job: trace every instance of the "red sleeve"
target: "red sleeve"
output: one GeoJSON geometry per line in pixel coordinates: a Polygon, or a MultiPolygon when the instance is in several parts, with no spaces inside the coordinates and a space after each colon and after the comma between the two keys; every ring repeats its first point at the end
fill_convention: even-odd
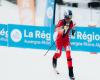
{"type": "Polygon", "coordinates": [[[72,29],[74,27],[73,22],[72,20],[70,24],[70,29],[72,29]]]}
{"type": "Polygon", "coordinates": [[[56,26],[56,28],[63,26],[63,21],[61,19],[56,26]]]}

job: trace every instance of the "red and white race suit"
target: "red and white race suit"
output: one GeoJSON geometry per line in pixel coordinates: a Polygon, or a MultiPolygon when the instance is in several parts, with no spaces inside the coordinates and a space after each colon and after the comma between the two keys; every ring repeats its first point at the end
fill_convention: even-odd
{"type": "Polygon", "coordinates": [[[72,20],[68,22],[67,22],[63,19],[61,20],[60,20],[56,26],[55,31],[56,32],[58,33],[57,36],[55,43],[56,43],[56,51],[53,57],[54,58],[56,59],[60,57],[62,53],[62,50],[63,46],[66,52],[66,55],[68,67],[72,67],[72,60],[70,52],[71,53],[70,49],[71,51],[70,46],[70,42],[69,35],[70,31],[74,26],[73,21],[72,20]],[[68,30],[67,31],[64,37],[63,36],[64,29],[68,30]]]}

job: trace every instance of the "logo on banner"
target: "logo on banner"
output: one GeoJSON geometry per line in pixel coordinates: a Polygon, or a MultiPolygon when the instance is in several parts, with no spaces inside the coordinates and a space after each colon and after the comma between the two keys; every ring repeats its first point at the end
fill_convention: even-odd
{"type": "Polygon", "coordinates": [[[8,34],[7,25],[3,24],[0,24],[0,45],[5,46],[7,46],[8,38],[8,34]]]}
{"type": "Polygon", "coordinates": [[[4,28],[3,27],[0,31],[0,36],[7,38],[8,36],[8,31],[4,28]]]}
{"type": "Polygon", "coordinates": [[[11,39],[15,42],[20,42],[22,38],[22,34],[20,30],[16,29],[14,29],[13,31],[12,29],[11,35],[11,39]]]}
{"type": "Polygon", "coordinates": [[[70,37],[71,39],[71,44],[75,50],[80,50],[92,52],[100,52],[100,39],[99,28],[94,28],[82,27],[78,27],[77,30],[76,35],[74,37],[70,37]]]}
{"type": "Polygon", "coordinates": [[[82,32],[81,31],[77,31],[77,33],[76,37],[74,36],[75,37],[71,36],[71,39],[75,39],[76,38],[78,40],[83,40],[88,42],[99,41],[100,39],[100,35],[94,32],[90,33],[86,33],[86,31],[82,32]]]}
{"type": "Polygon", "coordinates": [[[47,17],[50,19],[54,18],[53,17],[53,8],[52,7],[48,7],[47,12],[47,17]]]}

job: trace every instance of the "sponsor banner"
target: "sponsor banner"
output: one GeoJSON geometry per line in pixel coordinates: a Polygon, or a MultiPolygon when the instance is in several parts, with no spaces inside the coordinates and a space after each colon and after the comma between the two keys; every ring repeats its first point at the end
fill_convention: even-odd
{"type": "Polygon", "coordinates": [[[8,24],[9,28],[8,31],[9,29],[8,38],[9,36],[8,41],[8,46],[15,47],[31,48],[44,49],[48,49],[48,48],[51,44],[51,40],[50,27],[46,27],[45,25],[45,27],[35,26],[31,26],[21,25],[17,25],[9,24],[9,26],[8,24]]]}
{"type": "MultiPolygon", "coordinates": [[[[76,27],[76,32],[74,38],[71,34],[71,30],[70,33],[70,39],[71,43],[70,41],[71,45],[71,49],[74,51],[81,51],[94,52],[98,52],[96,53],[100,52],[100,31],[99,33],[100,29],[100,28],[92,27],[85,27],[80,26],[76,27]]],[[[53,39],[53,34],[54,28],[53,30],[54,26],[51,31],[51,36],[52,34],[51,41],[51,45],[53,45],[51,49],[54,50],[56,49],[53,39]]]]}
{"type": "Polygon", "coordinates": [[[17,0],[18,7],[19,11],[20,19],[21,24],[23,24],[34,25],[35,23],[35,0],[17,0]]]}
{"type": "Polygon", "coordinates": [[[8,34],[7,25],[3,24],[0,24],[0,45],[3,46],[7,46],[8,36],[8,34]]]}
{"type": "Polygon", "coordinates": [[[92,27],[77,27],[76,29],[76,33],[75,37],[72,37],[71,35],[71,41],[72,49],[78,51],[76,50],[82,51],[95,52],[100,52],[100,28],[92,27]]]}
{"type": "MultiPolygon", "coordinates": [[[[8,30],[9,31],[8,34],[8,46],[13,47],[31,48],[42,49],[49,49],[50,47],[50,50],[55,50],[56,48],[53,40],[53,36],[54,28],[53,30],[54,26],[51,31],[50,28],[51,27],[43,26],[45,27],[34,26],[18,25],[9,24],[8,27],[9,27],[8,30]]],[[[90,27],[76,27],[76,33],[74,37],[72,36],[70,36],[71,42],[71,46],[73,51],[80,51],[95,52],[97,53],[100,52],[100,28],[90,27]]]]}
{"type": "Polygon", "coordinates": [[[45,14],[44,25],[47,26],[52,26],[53,25],[53,21],[54,11],[54,6],[55,0],[47,0],[46,15],[45,14]]]}

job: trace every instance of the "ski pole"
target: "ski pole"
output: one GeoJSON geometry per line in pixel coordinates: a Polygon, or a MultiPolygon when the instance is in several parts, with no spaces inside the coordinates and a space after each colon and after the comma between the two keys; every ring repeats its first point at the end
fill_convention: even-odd
{"type": "MultiPolygon", "coordinates": [[[[53,46],[55,43],[55,41],[54,41],[47,51],[44,55],[45,57],[49,51],[53,46]]],[[[65,37],[65,33],[64,33],[62,37],[65,37]]],[[[61,38],[60,36],[57,40],[60,38],[61,38]]],[[[65,31],[65,30],[64,29],[64,31],[65,31]]],[[[66,33],[67,33],[67,32],[66,31],[66,33]]]]}
{"type": "MultiPolygon", "coordinates": [[[[45,57],[49,51],[53,46],[55,44],[55,40],[44,55],[45,57]]],[[[64,30],[63,37],[62,35],[63,39],[67,33],[68,32],[64,30]]],[[[72,32],[72,34],[76,33],[74,32],[76,31],[72,32]]],[[[60,36],[57,40],[60,38],[61,38],[60,36]]]]}
{"type": "Polygon", "coordinates": [[[55,43],[54,41],[53,44],[52,44],[44,55],[45,57],[49,51],[53,46],[55,43]]]}

